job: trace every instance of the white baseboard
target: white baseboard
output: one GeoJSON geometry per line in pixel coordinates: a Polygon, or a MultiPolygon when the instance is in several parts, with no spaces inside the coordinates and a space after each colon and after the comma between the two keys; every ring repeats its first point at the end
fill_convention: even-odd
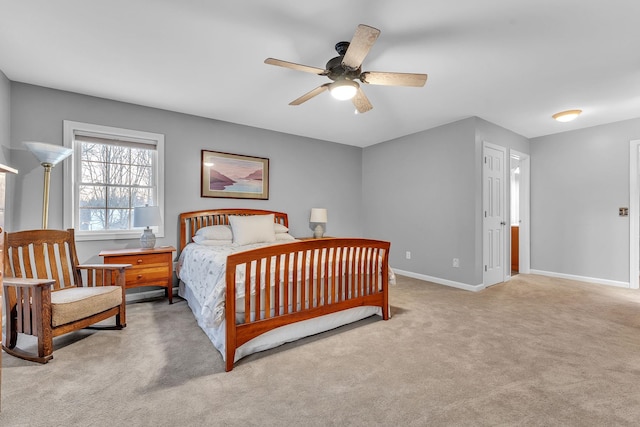
{"type": "MultiPolygon", "coordinates": [[[[163,297],[165,296],[165,292],[164,288],[160,288],[162,289],[148,290],[139,292],[131,293],[126,293],[126,303],[132,303],[145,300],[163,297]]],[[[172,290],[173,296],[176,296],[178,293],[178,288],[174,287],[172,290]]]]}
{"type": "Polygon", "coordinates": [[[553,277],[573,280],[585,282],[605,285],[626,288],[630,288],[630,284],[628,282],[614,281],[612,280],[595,278],[568,274],[552,272],[540,270],[531,269],[529,274],[535,274],[553,277]]]}
{"type": "Polygon", "coordinates": [[[393,271],[398,274],[417,279],[435,283],[452,287],[465,290],[476,292],[485,289],[485,287],[483,284],[475,285],[470,285],[463,283],[434,277],[393,268],[393,271]]]}

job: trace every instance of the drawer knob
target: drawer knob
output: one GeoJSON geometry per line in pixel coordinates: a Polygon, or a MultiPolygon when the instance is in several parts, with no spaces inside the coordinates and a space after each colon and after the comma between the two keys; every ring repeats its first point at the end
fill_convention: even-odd
{"type": "Polygon", "coordinates": [[[138,276],[137,274],[137,278],[140,279],[143,277],[140,273],[138,276]]]}
{"type": "Polygon", "coordinates": [[[139,264],[140,264],[144,261],[142,259],[138,259],[137,262],[139,264]]]}

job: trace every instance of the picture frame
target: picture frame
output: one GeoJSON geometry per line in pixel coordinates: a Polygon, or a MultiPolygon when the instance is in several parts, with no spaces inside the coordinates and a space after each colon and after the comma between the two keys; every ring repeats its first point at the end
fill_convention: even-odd
{"type": "Polygon", "coordinates": [[[269,159],[265,158],[207,150],[201,150],[201,197],[252,199],[267,200],[269,196],[269,159]]]}

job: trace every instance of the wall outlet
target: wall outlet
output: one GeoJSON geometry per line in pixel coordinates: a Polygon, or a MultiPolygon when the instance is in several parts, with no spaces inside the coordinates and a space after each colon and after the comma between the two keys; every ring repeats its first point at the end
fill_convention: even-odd
{"type": "Polygon", "coordinates": [[[452,265],[455,268],[459,268],[460,266],[460,262],[458,258],[453,258],[452,265]]]}
{"type": "Polygon", "coordinates": [[[411,259],[411,253],[410,251],[406,251],[405,257],[407,258],[405,259],[411,259]]]}

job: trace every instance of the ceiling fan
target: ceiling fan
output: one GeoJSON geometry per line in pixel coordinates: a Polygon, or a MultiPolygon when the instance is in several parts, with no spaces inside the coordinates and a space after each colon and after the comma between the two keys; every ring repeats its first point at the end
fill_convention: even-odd
{"type": "Polygon", "coordinates": [[[341,41],[334,46],[339,56],[330,59],[327,63],[325,69],[284,61],[272,58],[267,58],[264,63],[329,77],[333,82],[323,84],[291,102],[289,105],[299,105],[327,90],[336,98],[344,100],[351,99],[358,113],[364,113],[374,108],[355,79],[366,84],[396,86],[402,86],[421,87],[425,85],[427,78],[426,74],[367,71],[363,72],[361,66],[364,59],[380,34],[380,30],[360,23],[357,28],[351,42],[341,41]]]}

